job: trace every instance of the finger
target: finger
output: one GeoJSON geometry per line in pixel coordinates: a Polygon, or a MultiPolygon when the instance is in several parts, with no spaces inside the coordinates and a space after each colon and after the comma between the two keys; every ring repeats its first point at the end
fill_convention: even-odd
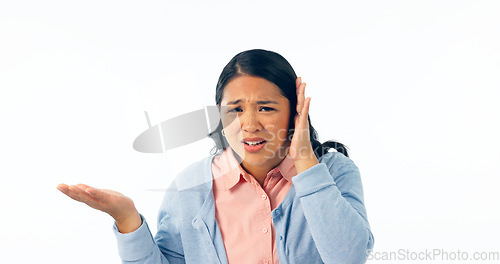
{"type": "Polygon", "coordinates": [[[304,116],[303,119],[304,117],[307,121],[307,117],[309,113],[309,109],[311,98],[312,97],[308,97],[306,101],[305,99],[304,107],[302,111],[304,116]]]}
{"type": "Polygon", "coordinates": [[[78,194],[76,193],[74,189],[76,187],[69,186],[65,184],[61,184],[58,186],[58,190],[59,190],[69,197],[77,201],[80,201],[78,194]]]}
{"type": "Polygon", "coordinates": [[[301,113],[302,116],[302,110],[304,105],[305,95],[304,93],[305,89],[306,83],[301,83],[301,84],[298,89],[297,98],[297,113],[301,113]]]}
{"type": "Polygon", "coordinates": [[[301,115],[299,116],[298,117],[300,123],[302,124],[302,123],[306,124],[308,121],[307,116],[308,118],[309,111],[309,107],[311,98],[309,96],[305,101],[303,106],[301,110],[300,111],[301,115]]]}
{"type": "Polygon", "coordinates": [[[296,91],[298,94],[300,86],[302,84],[301,79],[301,77],[298,77],[296,80],[296,91]]]}
{"type": "Polygon", "coordinates": [[[79,201],[81,201],[80,200],[77,194],[72,190],[71,190],[69,186],[65,184],[59,184],[57,187],[57,189],[66,195],[74,200],[79,201]]]}
{"type": "Polygon", "coordinates": [[[309,107],[311,99],[309,96],[305,101],[301,116],[299,116],[300,128],[299,130],[304,131],[304,133],[300,135],[304,136],[303,137],[303,139],[308,140],[310,135],[309,134],[309,125],[308,121],[309,107]]]}
{"type": "Polygon", "coordinates": [[[64,193],[71,198],[75,199],[75,200],[79,201],[81,200],[80,197],[83,193],[81,192],[86,192],[87,189],[92,188],[92,187],[82,184],[80,184],[69,186],[65,184],[59,184],[57,187],[57,189],[64,193]]]}
{"type": "Polygon", "coordinates": [[[103,199],[107,199],[109,196],[110,195],[103,190],[96,188],[83,184],[77,184],[77,186],[88,194],[89,194],[101,200],[103,199]]]}
{"type": "Polygon", "coordinates": [[[65,184],[59,184],[57,187],[58,190],[64,193],[65,193],[69,190],[68,189],[69,186],[65,184]]]}
{"type": "Polygon", "coordinates": [[[90,186],[83,184],[79,183],[81,184],[76,184],[76,187],[77,185],[80,189],[84,190],[88,188],[90,188],[90,186]]]}
{"type": "Polygon", "coordinates": [[[74,196],[74,192],[69,188],[71,187],[65,184],[59,184],[57,187],[58,190],[62,192],[68,196],[74,196]]]}
{"type": "Polygon", "coordinates": [[[298,77],[296,80],[296,85],[297,91],[299,87],[302,82],[300,81],[302,80],[301,77],[298,77]]]}
{"type": "Polygon", "coordinates": [[[90,187],[85,191],[88,193],[98,199],[104,201],[109,200],[110,196],[110,194],[109,194],[103,190],[96,188],[90,187]]]}
{"type": "Polygon", "coordinates": [[[88,193],[77,185],[72,185],[70,186],[69,187],[70,191],[72,191],[72,198],[75,197],[76,199],[77,200],[86,204],[92,207],[97,204],[96,198],[95,198],[88,193]]]}

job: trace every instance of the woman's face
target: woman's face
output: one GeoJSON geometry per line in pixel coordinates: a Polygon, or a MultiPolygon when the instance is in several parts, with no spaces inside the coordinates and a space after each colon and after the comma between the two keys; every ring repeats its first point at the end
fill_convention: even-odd
{"type": "Polygon", "coordinates": [[[240,156],[244,163],[250,164],[254,166],[269,166],[273,167],[280,163],[286,155],[288,150],[289,142],[286,138],[288,131],[290,112],[289,100],[281,94],[279,88],[273,83],[263,78],[245,75],[237,77],[229,82],[225,87],[221,104],[223,107],[221,111],[221,118],[224,129],[225,136],[232,149],[240,156]],[[257,146],[250,146],[244,141],[251,141],[258,142],[264,140],[265,142],[257,146]]]}

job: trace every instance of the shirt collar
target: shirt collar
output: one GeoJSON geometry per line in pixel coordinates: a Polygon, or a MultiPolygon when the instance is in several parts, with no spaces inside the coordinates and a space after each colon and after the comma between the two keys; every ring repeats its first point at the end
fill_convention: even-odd
{"type": "MultiPolygon", "coordinates": [[[[217,159],[217,164],[221,169],[224,185],[224,189],[228,190],[236,185],[240,180],[242,176],[248,183],[250,181],[250,177],[253,177],[241,167],[241,165],[236,158],[233,151],[231,147],[228,146],[222,153],[219,159],[217,159]]],[[[268,172],[267,177],[271,177],[276,176],[285,178],[287,181],[292,182],[292,177],[297,174],[294,163],[293,159],[287,154],[280,164],[268,172]]]]}

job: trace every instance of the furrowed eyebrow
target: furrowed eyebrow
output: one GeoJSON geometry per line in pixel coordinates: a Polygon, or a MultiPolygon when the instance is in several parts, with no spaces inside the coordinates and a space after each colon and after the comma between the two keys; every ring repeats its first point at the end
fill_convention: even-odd
{"type": "MultiPolygon", "coordinates": [[[[276,102],[271,100],[268,100],[264,101],[257,101],[257,104],[279,104],[276,102]]],[[[228,102],[228,105],[232,105],[237,104],[241,102],[241,99],[239,99],[234,101],[228,102]]]]}

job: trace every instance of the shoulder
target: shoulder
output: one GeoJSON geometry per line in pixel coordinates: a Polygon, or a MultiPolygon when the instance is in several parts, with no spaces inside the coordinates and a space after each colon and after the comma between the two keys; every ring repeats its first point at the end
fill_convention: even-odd
{"type": "Polygon", "coordinates": [[[326,165],[328,170],[332,176],[336,184],[340,187],[351,187],[354,185],[361,185],[361,177],[359,169],[351,159],[343,154],[339,152],[329,152],[320,157],[319,162],[326,165]]]}
{"type": "Polygon", "coordinates": [[[164,195],[160,211],[159,220],[163,219],[165,215],[169,212],[173,215],[178,215],[179,206],[182,204],[195,204],[197,200],[203,199],[210,190],[212,186],[210,164],[213,156],[209,156],[196,161],[183,168],[175,177],[173,181],[171,182],[164,195]]]}
{"type": "Polygon", "coordinates": [[[357,168],[357,167],[353,161],[350,158],[339,152],[327,152],[317,160],[321,163],[325,163],[330,171],[334,172],[340,169],[349,167],[358,169],[357,168]]]}
{"type": "Polygon", "coordinates": [[[211,163],[213,159],[214,155],[209,155],[190,164],[183,169],[178,173],[174,179],[175,189],[181,191],[196,188],[196,189],[201,188],[209,183],[211,184],[212,179],[211,168],[211,163]]]}

